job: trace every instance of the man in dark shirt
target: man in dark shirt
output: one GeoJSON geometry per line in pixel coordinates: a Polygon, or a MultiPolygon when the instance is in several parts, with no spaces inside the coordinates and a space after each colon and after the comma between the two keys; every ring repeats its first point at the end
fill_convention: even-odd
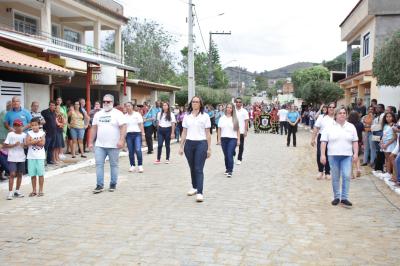
{"type": "Polygon", "coordinates": [[[54,101],[50,101],[49,104],[49,108],[45,110],[44,109],[41,113],[46,122],[43,127],[44,131],[46,132],[45,145],[45,149],[47,153],[47,164],[54,164],[53,160],[52,162],[53,154],[54,144],[57,132],[56,116],[55,112],[56,102],[54,101]]]}
{"type": "Polygon", "coordinates": [[[356,111],[360,114],[360,117],[362,117],[366,115],[366,107],[363,103],[363,99],[359,98],[357,102],[357,106],[353,109],[356,111]]]}

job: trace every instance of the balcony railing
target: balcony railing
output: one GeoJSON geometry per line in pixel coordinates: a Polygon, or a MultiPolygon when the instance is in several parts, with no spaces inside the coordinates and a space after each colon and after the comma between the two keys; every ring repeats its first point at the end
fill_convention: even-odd
{"type": "Polygon", "coordinates": [[[360,60],[355,60],[357,61],[354,61],[347,65],[347,76],[351,76],[360,72],[360,60]]]}
{"type": "Polygon", "coordinates": [[[39,31],[35,29],[35,31],[31,30],[31,25],[22,25],[21,22],[13,26],[4,22],[4,21],[0,19],[0,30],[4,30],[12,32],[21,34],[28,37],[43,41],[46,41],[60,47],[69,49],[69,50],[91,55],[97,56],[101,58],[111,60],[122,64],[122,57],[116,54],[95,48],[95,47],[78,43],[73,42],[60,38],[52,36],[48,33],[39,31]]]}

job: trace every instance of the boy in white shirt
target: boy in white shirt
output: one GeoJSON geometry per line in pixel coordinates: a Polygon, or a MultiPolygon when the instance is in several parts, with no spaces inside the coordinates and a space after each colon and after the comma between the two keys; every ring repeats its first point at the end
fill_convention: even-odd
{"type": "Polygon", "coordinates": [[[26,135],[23,131],[23,122],[17,118],[13,123],[14,131],[9,132],[4,143],[4,148],[8,148],[8,161],[10,173],[9,182],[9,193],[6,200],[12,200],[13,196],[21,198],[25,196],[19,191],[21,185],[22,179],[22,175],[25,171],[25,161],[26,157],[24,151],[24,143],[26,135]],[[17,177],[16,188],[14,194],[13,192],[14,178],[17,177]]]}
{"type": "Polygon", "coordinates": [[[40,121],[39,117],[35,117],[30,121],[32,130],[28,132],[25,143],[28,147],[29,145],[27,157],[28,161],[28,173],[31,177],[32,185],[32,191],[29,195],[30,197],[37,196],[44,196],[43,190],[44,180],[45,164],[44,164],[46,157],[44,146],[45,144],[45,132],[42,130],[40,130],[40,121]],[[37,194],[36,186],[37,180],[37,175],[39,178],[39,193],[37,194]]]}

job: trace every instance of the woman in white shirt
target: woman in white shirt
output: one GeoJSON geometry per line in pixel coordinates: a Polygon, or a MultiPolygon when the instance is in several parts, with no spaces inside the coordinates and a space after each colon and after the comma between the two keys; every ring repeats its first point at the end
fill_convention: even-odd
{"type": "Polygon", "coordinates": [[[145,136],[143,124],[143,118],[141,114],[135,110],[135,105],[129,102],[124,105],[127,111],[125,115],[127,126],[127,130],[126,141],[129,153],[130,167],[129,171],[134,173],[135,169],[135,153],[136,153],[138,164],[138,170],[141,174],[144,171],[143,166],[142,145],[142,136],[145,136]]]}
{"type": "Polygon", "coordinates": [[[352,204],[348,199],[350,180],[352,168],[352,161],[357,162],[358,158],[358,138],[356,129],[354,125],[346,121],[347,115],[347,109],[341,106],[335,113],[336,122],[332,125],[328,127],[322,132],[321,141],[321,162],[324,166],[329,159],[332,175],[332,183],[334,195],[334,199],[331,204],[335,206],[341,203],[346,206],[350,207],[352,204]],[[342,177],[342,188],[340,191],[340,177],[342,177]],[[328,160],[325,154],[328,145],[328,160]]]}
{"type": "Polygon", "coordinates": [[[234,155],[235,149],[240,143],[240,134],[238,121],[235,108],[231,103],[227,105],[225,111],[225,115],[220,118],[218,125],[218,142],[221,146],[224,154],[225,160],[225,175],[230,178],[232,176],[234,160],[234,155]]]}
{"type": "Polygon", "coordinates": [[[165,140],[166,152],[166,164],[170,163],[169,162],[170,156],[170,143],[171,139],[175,138],[175,128],[176,120],[175,116],[171,111],[169,103],[165,102],[162,105],[162,111],[157,114],[158,129],[157,133],[158,139],[158,144],[157,159],[154,164],[160,164],[162,149],[165,140]]]}
{"type": "Polygon", "coordinates": [[[183,129],[179,153],[181,156],[184,152],[188,162],[190,169],[192,185],[192,189],[188,191],[187,195],[190,196],[196,195],[196,201],[201,203],[204,199],[203,194],[204,170],[205,160],[211,156],[211,136],[209,128],[212,126],[208,114],[204,112],[204,106],[200,97],[194,96],[189,104],[188,113],[184,118],[182,123],[183,129]]]}

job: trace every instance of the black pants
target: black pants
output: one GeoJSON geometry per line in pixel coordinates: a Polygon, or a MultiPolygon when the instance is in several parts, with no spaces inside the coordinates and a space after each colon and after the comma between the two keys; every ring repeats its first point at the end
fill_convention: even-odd
{"type": "MultiPolygon", "coordinates": [[[[244,134],[240,134],[240,142],[239,147],[238,160],[241,161],[242,161],[242,159],[244,148],[244,134]]],[[[234,152],[234,156],[236,156],[236,149],[234,152]]]]}
{"type": "Polygon", "coordinates": [[[297,124],[293,126],[289,124],[288,125],[288,129],[287,142],[287,146],[290,146],[290,141],[292,133],[293,135],[293,146],[296,146],[296,136],[297,128],[297,124]]]}
{"type": "Polygon", "coordinates": [[[321,152],[321,141],[320,143],[321,134],[318,134],[317,139],[317,160],[318,170],[320,173],[325,172],[326,175],[330,175],[330,167],[327,153],[328,149],[326,146],[325,156],[327,157],[326,164],[324,165],[320,162],[321,152]]]}
{"type": "Polygon", "coordinates": [[[288,128],[287,130],[288,125],[287,121],[281,121],[279,122],[280,126],[280,134],[283,135],[283,128],[285,132],[285,135],[287,135],[287,132],[288,128]]]}
{"type": "Polygon", "coordinates": [[[153,125],[145,127],[144,128],[145,132],[145,136],[146,144],[148,148],[148,153],[153,152],[153,141],[152,137],[153,133],[153,125]]]}
{"type": "Polygon", "coordinates": [[[155,126],[153,126],[153,128],[154,140],[158,139],[157,138],[157,127],[155,126]]]}

